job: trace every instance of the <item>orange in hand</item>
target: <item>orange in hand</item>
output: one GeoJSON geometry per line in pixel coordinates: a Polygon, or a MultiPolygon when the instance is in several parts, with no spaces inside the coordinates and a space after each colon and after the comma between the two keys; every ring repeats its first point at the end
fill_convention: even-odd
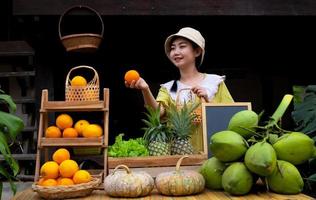
{"type": "Polygon", "coordinates": [[[125,81],[127,81],[130,85],[133,80],[137,81],[140,77],[139,73],[135,70],[130,70],[126,72],[124,77],[125,81]]]}

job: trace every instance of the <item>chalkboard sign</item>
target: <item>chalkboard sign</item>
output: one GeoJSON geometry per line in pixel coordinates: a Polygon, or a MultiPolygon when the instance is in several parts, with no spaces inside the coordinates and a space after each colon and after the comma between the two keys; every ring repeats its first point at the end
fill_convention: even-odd
{"type": "Polygon", "coordinates": [[[236,113],[243,110],[251,110],[251,103],[249,102],[237,102],[228,104],[221,103],[219,104],[217,103],[203,103],[202,106],[203,128],[203,135],[207,137],[207,143],[204,142],[204,149],[207,149],[209,159],[211,157],[211,153],[209,149],[210,139],[211,136],[215,133],[221,131],[226,130],[229,122],[232,116],[236,113]]]}

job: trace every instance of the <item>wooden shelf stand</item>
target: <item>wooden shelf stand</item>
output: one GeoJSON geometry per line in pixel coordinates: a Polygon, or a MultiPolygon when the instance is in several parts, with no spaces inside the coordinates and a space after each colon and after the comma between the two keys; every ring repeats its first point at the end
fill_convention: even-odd
{"type": "MultiPolygon", "coordinates": [[[[107,153],[108,141],[109,107],[109,89],[104,87],[103,94],[103,100],[95,101],[78,101],[74,102],[66,101],[49,101],[48,96],[48,90],[46,89],[42,90],[41,104],[39,120],[38,139],[36,159],[35,177],[33,181],[38,181],[40,173],[40,169],[42,156],[44,150],[44,160],[46,161],[50,160],[47,149],[55,147],[92,147],[101,148],[101,153],[103,157],[103,163],[104,167],[103,172],[103,177],[107,176],[107,153]],[[49,118],[48,117],[49,113],[60,112],[103,112],[103,136],[96,138],[81,138],[83,137],[75,138],[45,138],[45,131],[48,127],[49,118]]],[[[80,155],[83,156],[90,156],[88,155],[80,155]]]]}

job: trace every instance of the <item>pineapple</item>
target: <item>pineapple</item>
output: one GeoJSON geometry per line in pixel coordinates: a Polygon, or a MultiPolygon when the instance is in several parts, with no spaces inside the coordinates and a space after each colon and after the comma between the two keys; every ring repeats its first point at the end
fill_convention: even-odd
{"type": "Polygon", "coordinates": [[[147,113],[145,113],[147,120],[145,119],[142,120],[145,124],[147,126],[142,129],[145,131],[143,138],[147,142],[147,146],[149,153],[149,155],[153,156],[170,155],[170,132],[166,124],[161,122],[160,117],[160,106],[156,109],[153,108],[147,105],[146,110],[147,108],[147,113]]]}
{"type": "Polygon", "coordinates": [[[184,103],[183,107],[180,108],[182,109],[178,109],[176,105],[173,104],[169,107],[168,112],[168,118],[171,130],[173,134],[173,140],[171,146],[171,155],[180,155],[193,154],[194,150],[190,140],[192,134],[195,130],[197,126],[193,123],[193,119],[195,118],[195,114],[192,114],[195,109],[199,106],[199,103],[192,104],[188,104],[184,103]]]}

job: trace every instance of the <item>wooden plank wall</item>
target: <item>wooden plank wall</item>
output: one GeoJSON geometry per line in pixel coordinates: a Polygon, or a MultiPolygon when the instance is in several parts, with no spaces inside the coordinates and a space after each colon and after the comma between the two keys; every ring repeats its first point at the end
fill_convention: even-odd
{"type": "Polygon", "coordinates": [[[68,0],[70,1],[58,0],[53,1],[49,0],[13,0],[13,11],[14,15],[59,15],[70,6],[84,4],[96,8],[103,15],[316,15],[316,1],[312,0],[303,0],[299,1],[291,0],[258,1],[248,0],[180,0],[182,1],[174,0],[163,1],[151,0],[109,0],[105,1],[95,0],[86,1],[82,0],[68,0]]]}

